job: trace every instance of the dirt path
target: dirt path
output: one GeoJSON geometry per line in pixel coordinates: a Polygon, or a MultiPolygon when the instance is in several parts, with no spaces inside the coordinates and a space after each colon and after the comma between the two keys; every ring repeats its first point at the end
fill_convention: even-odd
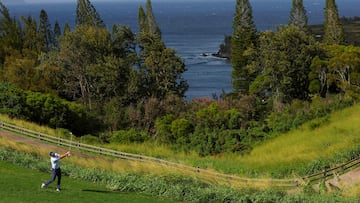
{"type": "MultiPolygon", "coordinates": [[[[15,142],[24,143],[28,145],[31,145],[35,147],[40,148],[48,149],[49,152],[52,151],[60,153],[63,153],[69,150],[66,149],[61,147],[59,147],[36,140],[35,140],[31,138],[19,135],[16,135],[12,133],[5,131],[0,130],[0,136],[15,142]]],[[[73,152],[72,150],[72,154],[80,157],[87,158],[95,158],[94,156],[86,155],[88,154],[84,154],[77,152],[73,152]]]]}
{"type": "Polygon", "coordinates": [[[334,178],[327,181],[326,180],[326,185],[329,191],[330,190],[340,190],[344,188],[350,187],[356,185],[360,183],[360,168],[357,168],[342,175],[334,177],[334,178]]]}

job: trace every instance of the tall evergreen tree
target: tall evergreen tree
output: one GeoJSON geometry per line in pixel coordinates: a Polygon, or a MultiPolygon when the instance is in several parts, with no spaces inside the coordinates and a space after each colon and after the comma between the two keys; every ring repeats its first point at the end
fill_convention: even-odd
{"type": "Polygon", "coordinates": [[[233,70],[232,73],[234,93],[244,93],[248,92],[249,85],[254,78],[249,75],[249,70],[247,70],[246,66],[249,62],[249,58],[246,56],[245,51],[250,47],[255,47],[257,38],[257,33],[252,14],[252,8],[248,0],[237,0],[236,3],[234,18],[233,23],[233,31],[231,43],[231,62],[233,70]]]}
{"type": "Polygon", "coordinates": [[[146,15],[144,10],[142,6],[140,5],[138,12],[138,19],[139,29],[139,33],[146,32],[146,26],[147,28],[146,23],[147,25],[146,15]]]}
{"type": "Polygon", "coordinates": [[[182,76],[182,73],[186,71],[186,67],[180,57],[177,56],[174,50],[167,48],[161,38],[161,31],[155,20],[150,0],[147,0],[146,5],[146,13],[140,5],[138,14],[139,20],[139,33],[138,37],[139,45],[141,49],[140,53],[139,70],[133,74],[133,79],[140,82],[137,84],[131,84],[136,88],[131,88],[136,90],[136,97],[148,98],[155,97],[159,99],[163,99],[170,95],[175,95],[183,97],[188,87],[187,83],[182,76]]]}
{"type": "Polygon", "coordinates": [[[147,0],[146,5],[146,26],[147,26],[146,30],[150,33],[161,38],[161,32],[159,27],[155,19],[155,17],[153,13],[151,1],[149,0],[147,0]]]}
{"type": "Polygon", "coordinates": [[[51,46],[54,44],[54,37],[50,22],[49,21],[48,16],[45,10],[42,9],[40,13],[39,24],[39,26],[38,30],[42,43],[42,51],[46,52],[50,50],[51,46]]]}
{"type": "Polygon", "coordinates": [[[303,30],[307,30],[308,22],[308,17],[307,17],[305,8],[303,4],[303,0],[293,0],[292,3],[292,8],[290,14],[289,25],[290,25],[298,27],[303,30]]]}
{"type": "Polygon", "coordinates": [[[53,41],[55,47],[59,46],[58,45],[58,42],[59,38],[61,35],[61,28],[58,22],[59,21],[55,21],[53,34],[55,35],[53,35],[54,39],[54,43],[53,41]]]}
{"type": "Polygon", "coordinates": [[[27,53],[33,52],[32,53],[35,55],[40,53],[43,49],[43,44],[42,39],[38,32],[37,28],[38,28],[37,24],[36,19],[30,16],[29,16],[26,18],[22,16],[21,15],[21,19],[24,25],[23,32],[23,38],[24,42],[23,47],[23,51],[26,50],[31,51],[27,53]]]}
{"type": "Polygon", "coordinates": [[[345,42],[345,37],[343,27],[340,21],[339,17],[338,10],[335,0],[326,0],[325,12],[325,16],[324,33],[323,42],[327,44],[344,44],[345,42]]]}
{"type": "Polygon", "coordinates": [[[4,62],[5,56],[7,55],[6,50],[8,50],[12,49],[20,51],[22,47],[22,38],[21,34],[22,32],[21,27],[18,22],[14,19],[11,18],[10,15],[9,11],[5,5],[0,2],[0,67],[4,62]]]}
{"type": "Polygon", "coordinates": [[[76,25],[84,25],[101,27],[105,27],[105,26],[102,19],[101,19],[99,14],[96,10],[95,8],[89,0],[79,0],[77,1],[76,16],[76,25]]]}
{"type": "Polygon", "coordinates": [[[70,25],[66,22],[64,26],[64,30],[63,34],[65,35],[71,32],[71,30],[70,25]]]}

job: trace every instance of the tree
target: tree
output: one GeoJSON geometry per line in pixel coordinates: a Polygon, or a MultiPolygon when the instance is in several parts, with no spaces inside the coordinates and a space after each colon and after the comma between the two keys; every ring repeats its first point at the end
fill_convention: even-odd
{"type": "Polygon", "coordinates": [[[13,20],[10,16],[9,10],[5,6],[4,4],[0,2],[0,79],[2,78],[1,67],[3,64],[7,55],[9,55],[9,52],[16,51],[20,51],[22,48],[22,32],[20,24],[14,19],[13,20]]]}
{"type": "Polygon", "coordinates": [[[65,35],[71,32],[71,29],[69,24],[67,23],[65,23],[64,28],[63,36],[64,35],[65,35]]]}
{"type": "MultiPolygon", "coordinates": [[[[59,49],[58,57],[55,62],[57,66],[61,67],[63,76],[62,81],[64,85],[63,93],[70,98],[75,100],[80,99],[87,107],[92,107],[94,94],[95,93],[93,88],[97,89],[91,82],[89,74],[90,69],[97,67],[101,64],[104,64],[104,57],[110,53],[110,34],[107,29],[91,26],[87,26],[77,26],[73,32],[68,33],[61,38],[59,45],[59,49]]],[[[98,69],[99,74],[104,70],[98,69]]]]}
{"type": "Polygon", "coordinates": [[[140,5],[139,12],[139,30],[141,31],[138,36],[139,47],[141,48],[139,59],[139,70],[131,75],[137,78],[135,80],[140,82],[137,87],[131,84],[132,90],[138,90],[137,94],[141,97],[149,98],[154,97],[159,99],[163,99],[170,95],[175,95],[183,97],[188,87],[187,83],[184,79],[181,74],[186,71],[185,65],[179,56],[177,56],[175,51],[166,47],[161,38],[161,32],[156,22],[152,10],[151,1],[147,0],[146,7],[146,13],[140,5]]]}
{"type": "Polygon", "coordinates": [[[333,45],[324,45],[322,48],[322,54],[314,58],[311,65],[311,71],[309,75],[310,81],[311,79],[311,84],[309,88],[312,93],[318,93],[322,97],[326,97],[328,93],[345,93],[353,91],[358,92],[360,91],[360,48],[355,46],[333,45]]]}
{"type": "Polygon", "coordinates": [[[352,87],[360,89],[360,47],[350,46],[333,45],[333,46],[328,47],[331,57],[328,62],[328,84],[335,84],[343,92],[345,92],[352,87]]]}
{"type": "Polygon", "coordinates": [[[24,40],[23,47],[23,52],[27,52],[29,55],[31,51],[32,52],[31,54],[36,58],[39,53],[43,50],[43,44],[42,37],[38,32],[36,19],[30,16],[26,18],[22,16],[21,15],[21,19],[24,25],[23,34],[23,42],[24,40]]]}
{"type": "Polygon", "coordinates": [[[310,82],[309,87],[309,91],[312,93],[316,93],[320,95],[321,97],[325,98],[329,87],[327,79],[328,66],[328,62],[317,55],[313,60],[310,69],[312,70],[309,74],[309,78],[310,82]]]}
{"type": "Polygon", "coordinates": [[[305,31],[308,29],[308,18],[306,14],[306,11],[304,7],[303,2],[302,0],[293,0],[292,3],[292,9],[291,9],[289,22],[288,24],[292,26],[296,26],[305,31]]]}
{"type": "Polygon", "coordinates": [[[279,104],[289,103],[294,99],[307,100],[309,97],[309,80],[308,76],[310,72],[310,66],[313,59],[318,53],[317,46],[314,38],[308,35],[297,27],[291,26],[287,27],[280,27],[277,33],[267,32],[261,35],[260,40],[260,52],[258,60],[259,67],[262,67],[262,72],[251,85],[251,93],[262,94],[265,98],[270,94],[274,100],[275,107],[279,104]]]}
{"type": "Polygon", "coordinates": [[[142,5],[139,6],[138,15],[138,19],[139,29],[139,33],[146,32],[147,23],[146,16],[144,9],[143,9],[142,5]]]}
{"type": "Polygon", "coordinates": [[[145,31],[154,35],[160,38],[161,38],[161,32],[159,27],[155,19],[155,17],[153,13],[151,1],[149,0],[147,0],[146,3],[146,26],[145,31]]]}
{"type": "Polygon", "coordinates": [[[145,58],[146,73],[147,77],[146,78],[149,86],[147,94],[153,96],[157,98],[163,99],[170,95],[177,95],[183,97],[188,87],[187,83],[184,79],[181,74],[186,71],[185,65],[184,64],[180,57],[178,57],[173,49],[166,48],[159,51],[151,51],[150,55],[145,58]]]}
{"type": "Polygon", "coordinates": [[[345,42],[345,37],[343,27],[339,18],[338,9],[335,0],[326,0],[325,14],[324,33],[323,42],[326,44],[344,44],[345,42]]]}
{"type": "Polygon", "coordinates": [[[40,18],[38,31],[42,42],[42,51],[47,52],[51,49],[50,48],[54,45],[54,35],[52,30],[51,25],[48,19],[48,16],[45,10],[42,9],[40,13],[40,18]]]}
{"type": "Polygon", "coordinates": [[[59,21],[55,21],[53,33],[54,34],[53,38],[54,36],[54,42],[53,42],[55,47],[59,47],[58,46],[59,37],[60,37],[62,33],[61,32],[61,28],[58,22],[59,21]]]}
{"type": "Polygon", "coordinates": [[[129,63],[135,63],[136,53],[136,37],[129,27],[125,26],[113,26],[112,35],[112,50],[115,55],[122,58],[126,58],[130,60],[131,62],[129,63]]]}
{"type": "Polygon", "coordinates": [[[101,19],[99,14],[96,10],[95,8],[89,0],[79,0],[77,1],[76,16],[76,25],[86,25],[90,26],[103,27],[105,26],[102,19],[101,19]]]}
{"type": "Polygon", "coordinates": [[[248,92],[249,84],[255,79],[249,75],[248,70],[244,67],[249,63],[249,59],[244,54],[249,47],[256,47],[257,33],[252,14],[252,9],[250,4],[248,0],[237,0],[236,3],[234,18],[233,23],[233,32],[231,42],[231,62],[233,69],[232,74],[234,91],[238,93],[244,93],[248,92]]]}

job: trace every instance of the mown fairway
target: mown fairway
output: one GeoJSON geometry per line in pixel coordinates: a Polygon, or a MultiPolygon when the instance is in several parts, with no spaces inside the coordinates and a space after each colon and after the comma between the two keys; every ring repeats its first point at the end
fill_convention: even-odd
{"type": "Polygon", "coordinates": [[[48,188],[42,189],[40,188],[40,184],[44,181],[50,178],[50,174],[37,172],[37,171],[16,166],[0,160],[0,172],[1,176],[0,181],[0,202],[13,203],[25,203],[34,202],[38,203],[43,202],[72,202],[76,203],[81,202],[117,202],[132,203],[171,202],[173,201],[162,200],[138,194],[114,192],[106,189],[103,186],[83,181],[74,180],[64,176],[62,180],[62,192],[55,192],[55,183],[51,184],[48,188]]]}

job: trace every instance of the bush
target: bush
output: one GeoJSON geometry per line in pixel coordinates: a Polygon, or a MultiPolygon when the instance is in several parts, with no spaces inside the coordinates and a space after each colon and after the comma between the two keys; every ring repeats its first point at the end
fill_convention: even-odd
{"type": "Polygon", "coordinates": [[[147,134],[147,133],[139,131],[135,129],[131,129],[129,130],[121,130],[116,132],[110,137],[109,141],[112,143],[132,143],[134,142],[141,143],[147,140],[149,137],[147,134]]]}
{"type": "Polygon", "coordinates": [[[170,144],[174,144],[176,141],[175,137],[172,135],[171,128],[171,123],[175,120],[175,116],[171,114],[169,114],[159,119],[157,119],[155,123],[156,136],[156,140],[160,143],[170,144]]]}
{"type": "Polygon", "coordinates": [[[98,137],[91,135],[86,135],[81,137],[81,142],[89,144],[99,144],[100,142],[100,141],[99,137],[98,137]]]}
{"type": "Polygon", "coordinates": [[[176,141],[176,144],[180,145],[184,144],[188,144],[190,142],[189,137],[190,135],[193,131],[193,126],[191,122],[189,120],[182,118],[183,119],[178,119],[174,120],[171,124],[171,133],[174,137],[176,141]]]}
{"type": "Polygon", "coordinates": [[[10,116],[11,117],[20,118],[24,118],[24,112],[23,112],[25,105],[25,96],[24,92],[20,89],[16,88],[15,86],[8,83],[0,83],[0,113],[6,114],[10,116]]]}

